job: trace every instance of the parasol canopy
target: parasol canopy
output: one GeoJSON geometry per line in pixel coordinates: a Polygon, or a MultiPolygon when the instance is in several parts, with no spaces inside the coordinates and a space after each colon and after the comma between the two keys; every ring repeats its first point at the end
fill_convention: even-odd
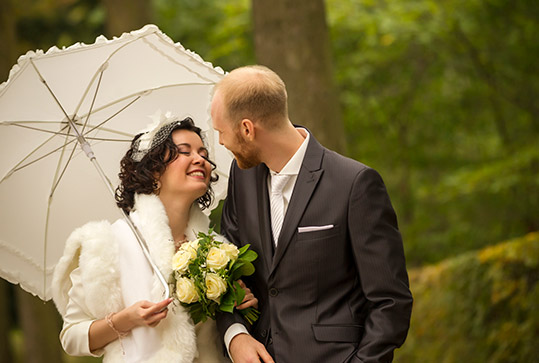
{"type": "Polygon", "coordinates": [[[92,45],[78,43],[67,48],[31,51],[19,58],[7,81],[0,85],[0,233],[0,276],[45,300],[51,299],[50,286],[53,269],[62,254],[65,242],[72,230],[91,220],[116,220],[120,214],[106,185],[81,148],[78,131],[88,142],[106,179],[116,186],[120,160],[127,150],[134,135],[152,121],[149,117],[159,111],[169,111],[181,119],[190,116],[205,133],[211,159],[216,162],[219,180],[213,187],[215,194],[214,206],[225,197],[228,171],[233,156],[218,143],[218,136],[211,126],[209,111],[213,86],[224,76],[223,70],[203,61],[200,56],[174,42],[154,25],[148,25],[140,29],[110,40],[100,35],[92,45]]]}

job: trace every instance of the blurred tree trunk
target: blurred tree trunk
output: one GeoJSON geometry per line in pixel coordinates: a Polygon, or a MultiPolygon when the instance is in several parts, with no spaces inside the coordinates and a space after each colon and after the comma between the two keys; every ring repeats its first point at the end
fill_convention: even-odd
{"type": "MultiPolygon", "coordinates": [[[[4,0],[0,2],[0,39],[2,39],[2,45],[0,48],[0,83],[6,81],[8,77],[9,71],[17,59],[16,40],[15,22],[13,0],[4,0]]],[[[9,334],[13,321],[10,310],[10,292],[9,294],[10,284],[6,281],[0,278],[0,362],[13,362],[13,349],[10,343],[9,334]]]]}
{"type": "Polygon", "coordinates": [[[107,37],[119,36],[123,33],[138,29],[151,22],[152,17],[151,10],[151,1],[145,0],[101,0],[106,10],[106,32],[107,37]]]}
{"type": "Polygon", "coordinates": [[[5,363],[13,362],[13,349],[10,343],[9,337],[9,333],[12,322],[12,318],[10,308],[10,294],[9,290],[11,285],[6,281],[0,278],[0,362],[5,363]]]}
{"type": "Polygon", "coordinates": [[[289,97],[289,114],[292,122],[308,127],[318,140],[327,147],[342,153],[346,152],[346,143],[337,90],[334,84],[329,36],[324,1],[320,0],[252,0],[255,52],[258,62],[269,67],[279,74],[286,83],[289,97]]]}
{"type": "Polygon", "coordinates": [[[59,339],[60,325],[60,320],[59,315],[52,301],[46,303],[34,296],[17,287],[16,294],[19,321],[24,334],[24,363],[39,363],[62,362],[62,350],[59,339]]]}
{"type": "Polygon", "coordinates": [[[16,62],[18,54],[16,47],[17,40],[16,35],[16,29],[14,11],[14,0],[2,0],[0,3],[0,39],[2,39],[2,43],[0,49],[0,83],[4,82],[8,77],[9,72],[11,68],[16,62]]]}

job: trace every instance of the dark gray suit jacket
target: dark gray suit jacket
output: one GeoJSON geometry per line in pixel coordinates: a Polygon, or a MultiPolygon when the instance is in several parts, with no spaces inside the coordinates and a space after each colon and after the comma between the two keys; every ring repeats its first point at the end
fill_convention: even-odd
{"type": "MultiPolygon", "coordinates": [[[[263,164],[247,170],[240,170],[234,161],[231,169],[227,199],[223,209],[221,232],[231,241],[240,246],[248,244],[260,255],[255,262],[256,271],[254,275],[244,279],[259,300],[260,319],[251,329],[252,335],[266,346],[277,362],[391,362],[395,348],[401,346],[407,335],[412,305],[401,237],[397,225],[397,220],[381,177],[376,171],[358,162],[340,155],[321,146],[312,135],[306,153],[286,214],[277,247],[273,249],[267,184],[268,168],[263,164]],[[326,226],[334,225],[326,230],[298,233],[298,227],[326,226]]],[[[222,335],[233,322],[243,322],[239,315],[222,314],[216,319],[222,335]]]]}

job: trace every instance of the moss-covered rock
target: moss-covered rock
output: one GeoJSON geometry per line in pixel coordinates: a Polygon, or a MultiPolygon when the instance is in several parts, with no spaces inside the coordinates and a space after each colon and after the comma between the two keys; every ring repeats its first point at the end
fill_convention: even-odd
{"type": "Polygon", "coordinates": [[[438,264],[410,271],[410,282],[415,301],[410,331],[406,342],[403,347],[396,352],[395,361],[400,363],[417,362],[536,362],[539,352],[539,232],[533,232],[521,238],[515,239],[475,252],[468,253],[442,262],[438,264]]]}

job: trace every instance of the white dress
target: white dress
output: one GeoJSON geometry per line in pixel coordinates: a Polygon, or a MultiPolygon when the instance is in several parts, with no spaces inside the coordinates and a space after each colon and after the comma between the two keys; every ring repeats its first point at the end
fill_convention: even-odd
{"type": "MultiPolygon", "coordinates": [[[[111,342],[101,350],[90,352],[89,347],[88,330],[93,321],[104,318],[109,312],[117,312],[139,300],[157,302],[164,299],[162,286],[151,269],[127,224],[121,219],[111,225],[108,221],[91,222],[76,230],[69,236],[63,255],[55,269],[53,279],[53,299],[64,320],[64,324],[60,337],[64,349],[71,355],[104,356],[103,362],[152,362],[211,363],[230,362],[223,355],[215,323],[210,320],[195,327],[186,310],[179,305],[169,305],[168,316],[155,327],[137,327],[125,338],[111,342]]],[[[153,261],[167,279],[172,273],[171,264],[174,248],[165,210],[159,198],[154,195],[135,195],[135,209],[130,215],[146,240],[153,261]]],[[[193,239],[198,231],[208,231],[209,220],[195,203],[191,209],[189,222],[186,234],[189,239],[193,239]]]]}

